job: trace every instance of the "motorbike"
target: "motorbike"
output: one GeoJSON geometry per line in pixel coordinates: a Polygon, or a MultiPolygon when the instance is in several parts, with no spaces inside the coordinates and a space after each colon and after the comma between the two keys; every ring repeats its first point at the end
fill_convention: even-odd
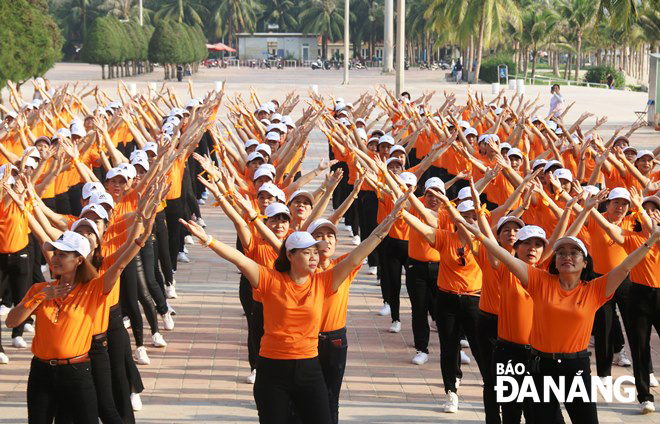
{"type": "Polygon", "coordinates": [[[325,67],[324,61],[319,58],[320,59],[318,59],[311,63],[311,69],[313,70],[320,69],[324,69],[325,67]]]}

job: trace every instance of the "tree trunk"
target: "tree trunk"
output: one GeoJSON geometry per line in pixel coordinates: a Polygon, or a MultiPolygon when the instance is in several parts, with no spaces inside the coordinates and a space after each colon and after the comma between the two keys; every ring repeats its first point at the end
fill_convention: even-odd
{"type": "Polygon", "coordinates": [[[577,42],[575,70],[575,81],[577,82],[579,78],[580,62],[582,43],[582,33],[578,30],[577,37],[577,42]]]}
{"type": "Polygon", "coordinates": [[[476,64],[475,66],[473,83],[478,84],[481,63],[484,44],[485,23],[486,15],[486,8],[484,4],[482,7],[480,23],[479,24],[479,34],[476,51],[476,64]]]}
{"type": "Polygon", "coordinates": [[[163,64],[164,74],[164,79],[166,82],[169,78],[168,77],[168,66],[167,64],[163,64]]]}
{"type": "Polygon", "coordinates": [[[560,64],[560,53],[556,51],[552,53],[554,58],[553,63],[553,75],[556,77],[560,77],[560,72],[559,68],[560,64]]]}
{"type": "Polygon", "coordinates": [[[105,65],[101,64],[102,70],[102,78],[104,81],[105,77],[105,65]]]}
{"type": "Polygon", "coordinates": [[[564,73],[564,77],[562,77],[566,80],[568,80],[570,69],[571,56],[570,52],[567,56],[565,68],[564,73]]]}
{"type": "Polygon", "coordinates": [[[536,67],[537,61],[538,51],[536,46],[535,45],[532,51],[532,70],[531,74],[532,78],[532,81],[534,81],[534,79],[536,71],[536,67]]]}

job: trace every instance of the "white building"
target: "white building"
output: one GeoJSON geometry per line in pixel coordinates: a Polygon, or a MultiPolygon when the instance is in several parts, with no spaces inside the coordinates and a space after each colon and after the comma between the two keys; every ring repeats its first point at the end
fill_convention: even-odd
{"type": "Polygon", "coordinates": [[[290,33],[237,33],[238,41],[238,55],[241,60],[265,59],[270,55],[276,56],[288,60],[308,61],[317,59],[319,46],[318,41],[318,36],[314,34],[290,33]]]}

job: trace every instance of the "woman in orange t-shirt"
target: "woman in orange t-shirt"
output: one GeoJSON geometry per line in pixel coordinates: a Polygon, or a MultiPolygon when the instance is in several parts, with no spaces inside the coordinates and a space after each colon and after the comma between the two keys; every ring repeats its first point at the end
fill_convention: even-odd
{"type": "Polygon", "coordinates": [[[294,405],[303,423],[328,424],[332,423],[327,391],[318,357],[318,337],[320,330],[324,301],[339,289],[350,275],[385,236],[408,197],[403,195],[394,207],[393,211],[377,230],[330,270],[317,273],[320,245],[325,248],[325,242],[315,240],[310,233],[299,231],[292,233],[283,244],[273,270],[259,265],[233,248],[216,240],[193,221],[180,221],[189,231],[217,254],[237,266],[249,281],[254,291],[262,300],[264,307],[264,336],[261,344],[254,393],[261,423],[287,423],[290,418],[290,404],[294,405]]]}
{"type": "MultiPolygon", "coordinates": [[[[593,261],[582,241],[574,237],[563,237],[552,246],[555,254],[550,263],[549,272],[535,268],[498,246],[492,246],[491,253],[505,265],[527,290],[534,302],[534,316],[530,338],[533,351],[528,371],[533,376],[536,392],[541,400],[548,395],[551,402],[535,403],[535,422],[547,422],[553,420],[558,401],[553,392],[545,392],[544,378],[551,378],[557,386],[567,391],[575,384],[574,379],[581,379],[587,393],[591,393],[590,353],[587,349],[596,311],[610,298],[627,275],[649,252],[648,247],[660,239],[660,227],[656,227],[644,245],[635,250],[619,265],[603,276],[594,279],[593,261]],[[559,377],[566,381],[564,387],[559,386],[559,377]]],[[[596,403],[584,401],[578,397],[571,402],[563,403],[573,423],[598,423],[596,403]]]]}

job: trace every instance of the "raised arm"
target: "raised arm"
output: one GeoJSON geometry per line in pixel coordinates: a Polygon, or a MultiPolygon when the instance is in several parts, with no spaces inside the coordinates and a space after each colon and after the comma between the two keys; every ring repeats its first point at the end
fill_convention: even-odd
{"type": "Polygon", "coordinates": [[[629,254],[625,260],[607,274],[607,279],[605,291],[605,296],[608,297],[612,295],[635,266],[640,263],[653,247],[655,243],[660,240],[660,225],[656,224],[649,238],[638,248],[629,254]]]}

